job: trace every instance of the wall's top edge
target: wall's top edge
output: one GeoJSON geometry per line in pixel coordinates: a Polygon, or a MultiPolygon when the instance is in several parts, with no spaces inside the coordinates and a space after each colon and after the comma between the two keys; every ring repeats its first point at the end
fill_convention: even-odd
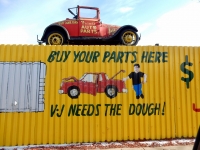
{"type": "Polygon", "coordinates": [[[83,46],[88,47],[92,46],[93,48],[93,46],[98,47],[112,47],[110,46],[115,47],[200,47],[200,46],[192,46],[186,45],[188,46],[179,45],[175,46],[171,45],[157,45],[159,46],[155,45],[141,45],[133,46],[117,45],[46,45],[30,44],[0,44],[0,46],[35,46],[50,47],[57,47],[62,46],[64,47],[69,46],[73,46],[71,47],[76,46],[81,47],[83,46]]]}

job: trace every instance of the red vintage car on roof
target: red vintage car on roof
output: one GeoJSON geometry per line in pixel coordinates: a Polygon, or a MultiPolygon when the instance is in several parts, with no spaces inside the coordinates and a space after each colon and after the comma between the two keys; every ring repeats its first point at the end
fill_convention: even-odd
{"type": "Polygon", "coordinates": [[[95,96],[98,93],[105,93],[109,98],[113,98],[117,96],[117,93],[127,93],[128,91],[126,88],[125,83],[124,81],[115,79],[113,78],[116,76],[121,72],[126,72],[123,70],[121,70],[111,78],[109,79],[106,73],[86,73],[79,79],[76,78],[72,76],[73,77],[64,78],[61,83],[60,88],[58,92],[61,94],[68,94],[69,97],[73,99],[78,97],[80,94],[81,93],[86,93],[91,94],[95,96]]]}
{"type": "Polygon", "coordinates": [[[78,6],[73,8],[69,8],[68,10],[73,16],[72,20],[68,18],[62,21],[56,22],[50,25],[45,29],[43,34],[41,40],[37,39],[39,44],[45,43],[48,45],[61,45],[68,44],[75,45],[73,44],[82,45],[86,45],[84,44],[91,45],[114,45],[119,44],[132,46],[130,45],[137,45],[137,44],[140,39],[140,38],[137,33],[138,32],[137,28],[131,25],[127,25],[121,26],[106,24],[102,23],[100,19],[100,13],[99,8],[93,7],[82,6],[78,6]]]}

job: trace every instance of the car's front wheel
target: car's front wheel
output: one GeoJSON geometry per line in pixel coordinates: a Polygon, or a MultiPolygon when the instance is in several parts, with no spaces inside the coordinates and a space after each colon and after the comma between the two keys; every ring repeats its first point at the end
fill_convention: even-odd
{"type": "Polygon", "coordinates": [[[117,96],[117,87],[112,85],[108,85],[105,90],[105,94],[108,96],[106,97],[113,98],[117,96]]]}
{"type": "Polygon", "coordinates": [[[64,34],[58,31],[52,31],[48,33],[46,39],[46,45],[63,45],[65,40],[65,36],[63,35],[64,34]]]}
{"type": "Polygon", "coordinates": [[[130,29],[126,29],[122,31],[121,34],[120,39],[121,37],[121,43],[124,45],[130,46],[137,45],[139,39],[138,35],[134,30],[130,29]]]}
{"type": "Polygon", "coordinates": [[[68,88],[68,96],[73,99],[78,98],[78,97],[80,94],[80,89],[79,88],[75,86],[72,86],[68,88]]]}

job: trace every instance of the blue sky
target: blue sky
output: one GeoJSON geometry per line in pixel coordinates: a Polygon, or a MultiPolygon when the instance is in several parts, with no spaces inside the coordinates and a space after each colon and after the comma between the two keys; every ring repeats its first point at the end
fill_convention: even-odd
{"type": "Polygon", "coordinates": [[[154,45],[158,42],[160,45],[175,46],[200,46],[200,0],[0,0],[0,44],[37,44],[36,40],[37,36],[41,37],[46,26],[54,22],[62,20],[72,17],[67,9],[78,5],[99,7],[101,12],[101,21],[104,23],[120,25],[125,25],[129,24],[137,27],[142,37],[138,44],[139,45],[154,45]]]}

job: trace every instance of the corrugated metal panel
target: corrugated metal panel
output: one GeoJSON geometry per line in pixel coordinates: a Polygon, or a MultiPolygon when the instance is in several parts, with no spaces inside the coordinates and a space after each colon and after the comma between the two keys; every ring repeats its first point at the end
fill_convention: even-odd
{"type": "Polygon", "coordinates": [[[119,46],[56,46],[10,45],[0,45],[0,142],[0,146],[24,145],[33,144],[54,144],[84,142],[149,139],[157,139],[187,137],[195,137],[200,123],[200,84],[199,68],[200,58],[200,47],[178,47],[156,46],[139,46],[135,47],[119,46]],[[121,80],[134,71],[133,65],[137,63],[140,65],[140,71],[147,74],[147,83],[141,85],[144,98],[136,99],[136,94],[132,87],[132,83],[131,79],[126,80],[125,85],[128,92],[123,94],[124,83],[121,80]],[[109,98],[105,92],[112,93],[115,88],[104,87],[108,84],[117,86],[118,92],[115,98],[109,98]],[[121,70],[125,70],[125,73],[121,72],[112,80],[107,80],[105,74],[110,78],[121,70]],[[80,94],[77,99],[75,95],[79,91],[74,86],[79,86],[80,94]],[[59,89],[63,80],[66,87],[59,89]],[[83,82],[79,80],[84,74],[88,75],[84,77],[83,82]],[[73,89],[67,86],[73,83],[73,89]],[[91,82],[84,82],[86,79],[91,82]]]}

